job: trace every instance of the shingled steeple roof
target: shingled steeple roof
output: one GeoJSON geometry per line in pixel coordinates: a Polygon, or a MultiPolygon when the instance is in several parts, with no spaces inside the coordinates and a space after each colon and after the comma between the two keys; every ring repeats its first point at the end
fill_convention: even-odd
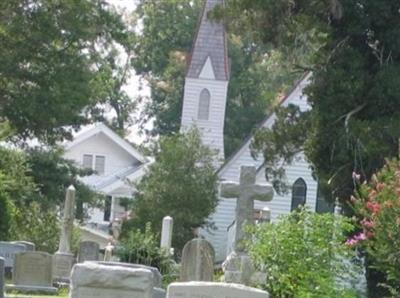
{"type": "Polygon", "coordinates": [[[187,73],[187,77],[194,78],[198,78],[206,62],[208,57],[210,57],[211,63],[215,77],[215,79],[229,81],[229,63],[227,53],[227,49],[225,32],[223,24],[214,20],[209,19],[207,16],[209,11],[210,11],[217,5],[224,5],[224,0],[205,0],[205,2],[198,28],[191,55],[190,61],[187,73]]]}

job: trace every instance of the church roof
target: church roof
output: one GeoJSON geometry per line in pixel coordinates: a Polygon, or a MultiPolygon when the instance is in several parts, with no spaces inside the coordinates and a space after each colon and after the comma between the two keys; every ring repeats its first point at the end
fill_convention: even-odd
{"type": "Polygon", "coordinates": [[[224,5],[224,0],[206,0],[198,27],[196,36],[192,50],[188,69],[187,73],[187,77],[194,78],[198,78],[209,56],[210,58],[216,80],[229,80],[229,64],[227,50],[225,31],[222,23],[208,18],[208,13],[217,5],[224,5]]]}

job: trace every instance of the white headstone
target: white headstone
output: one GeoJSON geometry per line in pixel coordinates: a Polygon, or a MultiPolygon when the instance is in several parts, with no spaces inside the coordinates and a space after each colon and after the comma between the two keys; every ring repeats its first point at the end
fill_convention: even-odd
{"type": "Polygon", "coordinates": [[[78,262],[91,261],[99,261],[99,251],[100,247],[98,243],[93,241],[81,241],[80,243],[78,257],[78,262]]]}
{"type": "Polygon", "coordinates": [[[5,259],[5,268],[13,268],[14,264],[15,254],[19,252],[23,252],[27,250],[26,246],[22,244],[10,242],[4,242],[0,241],[0,257],[1,257],[5,259]]]}
{"type": "Polygon", "coordinates": [[[229,284],[225,283],[207,282],[186,282],[184,283],[173,283],[169,285],[167,293],[167,298],[199,298],[197,297],[206,298],[267,298],[270,296],[267,292],[257,289],[238,284],[231,283],[229,284]]]}
{"type": "Polygon", "coordinates": [[[75,189],[73,185],[72,185],[67,188],[62,224],[61,225],[61,233],[60,238],[59,247],[58,251],[54,254],[53,269],[53,277],[54,281],[69,282],[69,279],[73,264],[74,264],[75,260],[74,256],[71,252],[71,245],[73,228],[73,224],[75,216],[74,212],[75,206],[75,189]]]}
{"type": "Polygon", "coordinates": [[[151,298],[153,291],[153,273],[149,270],[138,268],[133,268],[118,266],[111,266],[98,264],[94,262],[86,262],[84,263],[76,264],[73,268],[71,276],[70,293],[69,298],[109,298],[113,297],[118,298],[151,298]]]}
{"type": "Polygon", "coordinates": [[[166,216],[163,218],[162,225],[161,240],[160,247],[165,249],[168,252],[170,252],[172,242],[173,222],[173,218],[169,216],[166,216]]]}

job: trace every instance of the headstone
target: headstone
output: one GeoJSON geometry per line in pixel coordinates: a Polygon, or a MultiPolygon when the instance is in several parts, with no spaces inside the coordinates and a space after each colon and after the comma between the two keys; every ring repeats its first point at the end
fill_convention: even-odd
{"type": "Polygon", "coordinates": [[[0,258],[0,298],[4,298],[4,292],[5,274],[5,259],[1,257],[0,258]]]}
{"type": "Polygon", "coordinates": [[[244,226],[254,224],[254,200],[267,201],[271,201],[273,194],[273,189],[271,185],[267,184],[256,184],[256,168],[253,166],[241,166],[239,183],[233,182],[221,182],[221,196],[227,198],[237,198],[235,220],[235,226],[233,247],[233,251],[229,254],[223,265],[223,268],[226,282],[233,282],[237,283],[250,284],[254,270],[250,259],[245,250],[244,242],[246,237],[244,226]]]}
{"type": "Polygon", "coordinates": [[[169,216],[166,216],[163,218],[162,225],[161,240],[160,247],[163,248],[169,253],[171,249],[172,240],[173,224],[173,218],[169,216]]]}
{"type": "Polygon", "coordinates": [[[98,261],[99,259],[99,251],[100,247],[98,243],[93,241],[84,241],[80,242],[78,257],[78,262],[80,263],[86,261],[98,261]]]}
{"type": "Polygon", "coordinates": [[[71,252],[71,246],[73,225],[74,217],[75,195],[75,189],[73,185],[72,185],[67,188],[62,224],[61,227],[61,233],[58,251],[54,254],[53,267],[53,280],[63,282],[69,282],[70,273],[75,260],[74,256],[71,252]]]}
{"type": "Polygon", "coordinates": [[[56,288],[52,287],[52,256],[45,252],[23,252],[15,255],[15,260],[13,278],[13,285],[7,285],[7,290],[16,290],[26,292],[44,292],[53,293],[58,292],[56,288]]]}
{"type": "Polygon", "coordinates": [[[108,298],[112,297],[119,298],[152,298],[153,285],[152,272],[149,270],[138,268],[133,268],[118,266],[111,266],[99,264],[92,262],[86,262],[84,263],[76,264],[73,268],[71,276],[70,290],[70,294],[69,298],[108,298]]]}
{"type": "Polygon", "coordinates": [[[98,262],[95,262],[102,265],[111,266],[119,266],[133,268],[150,270],[153,274],[153,282],[155,287],[161,287],[162,285],[162,276],[158,269],[159,268],[144,265],[140,264],[136,264],[119,262],[107,262],[102,261],[98,262]]]}
{"type": "Polygon", "coordinates": [[[207,282],[185,282],[183,283],[173,283],[169,285],[167,293],[167,298],[226,298],[267,298],[270,296],[267,292],[257,289],[238,284],[231,283],[229,284],[225,283],[207,282]]]}
{"type": "Polygon", "coordinates": [[[186,243],[183,249],[182,255],[181,268],[180,281],[212,281],[214,272],[214,261],[215,253],[213,248],[209,242],[204,239],[196,238],[186,243]]]}
{"type": "Polygon", "coordinates": [[[36,247],[34,243],[27,241],[14,241],[10,243],[20,244],[24,245],[26,247],[26,251],[35,251],[36,249],[36,247]]]}
{"type": "Polygon", "coordinates": [[[19,252],[23,252],[27,250],[25,245],[9,242],[1,242],[0,240],[0,257],[4,258],[5,260],[5,270],[11,272],[12,269],[14,265],[14,262],[15,254],[19,252]]]}

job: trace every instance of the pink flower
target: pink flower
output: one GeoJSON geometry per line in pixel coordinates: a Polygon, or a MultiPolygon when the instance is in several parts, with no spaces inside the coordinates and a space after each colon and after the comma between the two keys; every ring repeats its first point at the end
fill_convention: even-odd
{"type": "Polygon", "coordinates": [[[380,211],[381,207],[379,203],[375,202],[368,201],[366,205],[367,209],[371,211],[372,213],[372,214],[376,215],[380,211]]]}
{"type": "Polygon", "coordinates": [[[366,235],[364,233],[360,233],[356,235],[353,237],[353,238],[358,241],[362,241],[367,239],[366,235]]]}
{"type": "Polygon", "coordinates": [[[353,238],[349,238],[345,243],[345,245],[353,247],[351,246],[353,246],[357,244],[359,242],[353,238]]]}
{"type": "Polygon", "coordinates": [[[385,184],[383,183],[378,183],[376,187],[377,191],[381,191],[385,188],[385,184]]]}
{"type": "Polygon", "coordinates": [[[375,225],[373,221],[366,218],[365,218],[360,222],[363,227],[370,229],[374,227],[375,225]]]}

